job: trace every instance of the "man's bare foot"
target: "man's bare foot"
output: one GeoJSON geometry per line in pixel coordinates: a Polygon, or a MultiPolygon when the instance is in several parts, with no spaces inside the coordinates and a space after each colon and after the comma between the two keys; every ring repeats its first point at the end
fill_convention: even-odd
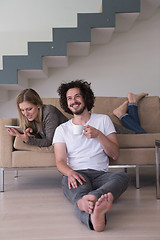
{"type": "Polygon", "coordinates": [[[105,228],[106,223],[105,220],[105,216],[106,212],[107,212],[111,209],[114,197],[113,197],[112,193],[108,193],[101,196],[97,201],[94,208],[93,214],[91,214],[91,220],[94,230],[99,232],[104,230],[105,228]]]}
{"type": "Polygon", "coordinates": [[[97,200],[96,196],[92,195],[85,195],[80,199],[79,199],[77,203],[78,207],[81,211],[84,211],[90,214],[92,214],[95,206],[95,204],[97,200]]]}
{"type": "Polygon", "coordinates": [[[148,93],[145,93],[143,92],[139,94],[128,93],[127,96],[129,103],[138,103],[143,97],[148,96],[148,93]]]}
{"type": "Polygon", "coordinates": [[[118,118],[120,118],[123,114],[127,113],[128,109],[128,100],[123,103],[117,108],[113,110],[113,114],[118,118]]]}

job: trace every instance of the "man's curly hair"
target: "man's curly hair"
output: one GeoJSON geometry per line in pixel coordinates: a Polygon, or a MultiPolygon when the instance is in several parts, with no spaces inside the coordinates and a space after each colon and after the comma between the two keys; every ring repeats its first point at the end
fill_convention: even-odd
{"type": "Polygon", "coordinates": [[[60,104],[63,110],[68,113],[71,114],[73,114],[72,113],[68,107],[66,95],[67,91],[72,88],[79,88],[83,98],[85,105],[89,112],[92,108],[93,108],[95,100],[95,97],[93,92],[91,88],[90,87],[91,83],[86,82],[88,81],[79,80],[75,80],[67,83],[62,83],[58,89],[57,91],[60,97],[60,104]]]}

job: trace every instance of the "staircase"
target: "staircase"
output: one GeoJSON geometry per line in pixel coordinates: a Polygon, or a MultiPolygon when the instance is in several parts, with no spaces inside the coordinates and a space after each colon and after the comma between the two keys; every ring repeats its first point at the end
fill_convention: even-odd
{"type": "Polygon", "coordinates": [[[53,29],[53,41],[47,42],[28,42],[28,55],[14,56],[3,56],[3,68],[0,72],[0,101],[7,101],[7,94],[8,90],[16,90],[26,88],[28,85],[28,79],[32,78],[33,79],[48,78],[48,68],[67,67],[68,65],[68,58],[71,56],[88,56],[91,45],[100,44],[107,44],[111,39],[115,31],[116,32],[121,32],[128,31],[133,25],[136,20],[142,20],[150,17],[160,5],[160,0],[102,0],[102,8],[100,13],[79,13],[77,16],[77,27],[73,28],[57,28],[53,29]]]}

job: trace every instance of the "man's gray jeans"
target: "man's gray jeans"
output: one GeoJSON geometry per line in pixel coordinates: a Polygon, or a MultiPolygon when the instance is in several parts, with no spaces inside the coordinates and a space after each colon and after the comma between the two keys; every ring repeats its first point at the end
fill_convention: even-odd
{"type": "Polygon", "coordinates": [[[97,199],[101,197],[101,195],[106,194],[109,192],[113,193],[114,201],[127,189],[129,181],[129,176],[124,172],[107,172],[94,170],[90,169],[85,169],[87,170],[77,170],[76,172],[80,173],[85,179],[87,181],[82,183],[82,185],[78,184],[78,187],[75,189],[71,188],[70,190],[68,187],[68,177],[64,176],[63,177],[62,182],[62,186],[64,194],[68,200],[72,202],[74,204],[74,208],[75,214],[88,228],[93,229],[89,220],[89,214],[85,212],[80,210],[77,205],[77,201],[83,197],[85,195],[94,195],[98,198],[97,199]]]}

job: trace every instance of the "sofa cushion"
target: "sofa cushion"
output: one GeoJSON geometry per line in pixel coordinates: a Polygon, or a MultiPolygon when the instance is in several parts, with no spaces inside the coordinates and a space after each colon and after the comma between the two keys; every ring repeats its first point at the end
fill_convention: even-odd
{"type": "Polygon", "coordinates": [[[113,122],[115,129],[117,134],[135,134],[135,132],[129,129],[128,129],[121,125],[113,122]]]}
{"type": "Polygon", "coordinates": [[[5,125],[16,125],[17,123],[17,119],[11,118],[0,118],[0,167],[2,168],[7,167],[11,167],[11,161],[12,163],[11,154],[13,147],[13,138],[7,131],[5,127],[5,125]]]}
{"type": "Polygon", "coordinates": [[[149,133],[145,134],[117,134],[117,138],[120,146],[120,148],[151,148],[155,147],[155,140],[160,139],[160,133],[149,133]]]}
{"type": "Polygon", "coordinates": [[[59,98],[42,98],[43,103],[46,104],[50,104],[54,106],[60,110],[68,119],[70,119],[74,116],[71,114],[69,114],[64,111],[61,107],[60,105],[59,98]]]}
{"type": "Polygon", "coordinates": [[[120,154],[117,160],[114,160],[110,159],[109,163],[110,167],[112,165],[155,165],[155,148],[137,148],[135,149],[131,148],[129,149],[120,149],[120,154]]]}
{"type": "Polygon", "coordinates": [[[53,153],[45,152],[27,151],[13,151],[12,154],[12,167],[23,167],[21,168],[28,167],[55,167],[56,165],[55,158],[53,153]]]}
{"type": "Polygon", "coordinates": [[[53,153],[54,151],[53,145],[52,145],[48,147],[40,147],[32,145],[30,145],[25,143],[20,139],[16,137],[14,143],[14,147],[16,150],[31,151],[38,152],[53,153]]]}
{"type": "Polygon", "coordinates": [[[147,131],[145,132],[152,133],[160,133],[160,100],[158,96],[149,96],[151,97],[146,97],[141,100],[138,106],[139,118],[140,118],[141,126],[147,131]]]}
{"type": "MultiPolygon", "coordinates": [[[[151,96],[143,98],[139,103],[138,106],[138,110],[141,126],[149,133],[160,133],[160,108],[159,97],[157,96],[151,96]]],[[[119,119],[113,115],[113,110],[123,103],[128,98],[124,97],[96,97],[94,109],[93,107],[92,112],[96,113],[107,114],[112,120],[115,123],[122,125],[119,119]]]]}

